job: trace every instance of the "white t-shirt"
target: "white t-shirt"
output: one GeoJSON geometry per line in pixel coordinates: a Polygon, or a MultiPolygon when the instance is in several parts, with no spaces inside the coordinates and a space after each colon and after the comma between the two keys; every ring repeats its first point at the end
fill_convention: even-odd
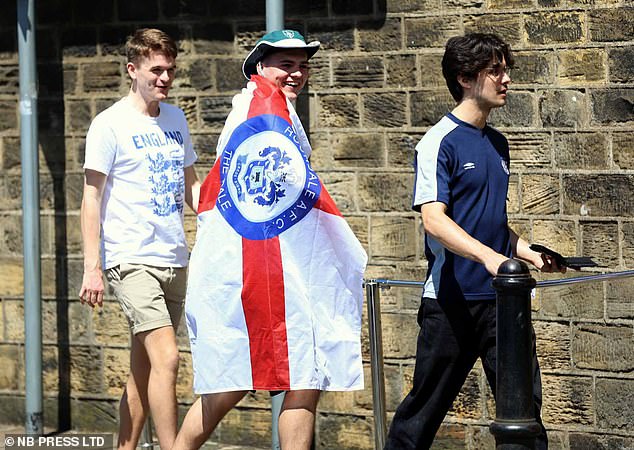
{"type": "Polygon", "coordinates": [[[173,105],[161,103],[159,117],[150,117],[142,114],[131,105],[126,97],[96,116],[92,122],[87,135],[84,169],[91,169],[107,175],[101,206],[102,245],[101,250],[103,268],[107,269],[122,263],[140,263],[162,267],[186,267],[188,259],[188,250],[183,227],[184,191],[184,168],[192,165],[197,158],[194,151],[184,113],[173,105]]]}

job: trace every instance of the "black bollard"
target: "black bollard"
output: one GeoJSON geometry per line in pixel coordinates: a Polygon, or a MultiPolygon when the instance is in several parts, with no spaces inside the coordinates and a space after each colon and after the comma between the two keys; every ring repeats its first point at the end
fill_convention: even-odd
{"type": "Polygon", "coordinates": [[[490,431],[496,438],[496,449],[511,450],[535,449],[535,437],[540,433],[540,426],[535,419],[533,397],[532,336],[530,298],[530,293],[537,282],[530,275],[528,266],[521,261],[510,259],[503,263],[498,270],[497,276],[493,280],[493,286],[496,290],[497,326],[496,338],[497,346],[496,405],[496,419],[490,426],[490,431]]]}

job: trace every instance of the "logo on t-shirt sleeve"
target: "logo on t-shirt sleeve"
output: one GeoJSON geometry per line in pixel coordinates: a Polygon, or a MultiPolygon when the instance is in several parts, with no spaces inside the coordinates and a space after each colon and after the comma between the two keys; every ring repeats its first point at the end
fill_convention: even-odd
{"type": "Polygon", "coordinates": [[[501,156],[500,161],[503,169],[506,174],[506,175],[510,175],[510,171],[509,170],[507,161],[503,158],[501,156]]]}

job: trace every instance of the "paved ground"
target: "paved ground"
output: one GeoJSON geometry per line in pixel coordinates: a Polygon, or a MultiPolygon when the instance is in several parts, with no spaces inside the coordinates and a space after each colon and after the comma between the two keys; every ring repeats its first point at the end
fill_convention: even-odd
{"type": "MultiPolygon", "coordinates": [[[[0,424],[0,450],[10,450],[15,447],[8,445],[10,442],[6,440],[7,435],[14,434],[20,434],[24,433],[24,427],[13,425],[6,425],[0,424]]],[[[270,450],[270,447],[256,448],[252,446],[239,446],[223,444],[209,441],[201,449],[206,450],[270,450]]],[[[151,445],[143,446],[139,445],[137,449],[154,450],[159,450],[159,445],[151,445]]],[[[62,433],[61,436],[65,436],[72,435],[72,431],[67,433],[62,433]]],[[[102,450],[102,447],[94,447],[90,450],[102,450]]],[[[45,429],[45,433],[52,433],[54,430],[45,429]]],[[[46,448],[44,447],[35,447],[34,445],[33,449],[46,448]]],[[[19,447],[25,449],[29,447],[19,447]]],[[[108,450],[112,450],[109,447],[108,450]]]]}

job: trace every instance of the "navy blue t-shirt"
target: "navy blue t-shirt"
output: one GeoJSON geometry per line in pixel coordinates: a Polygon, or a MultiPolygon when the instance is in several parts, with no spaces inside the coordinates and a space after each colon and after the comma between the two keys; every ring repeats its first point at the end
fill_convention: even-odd
{"type": "MultiPolygon", "coordinates": [[[[509,152],[507,138],[488,125],[480,129],[458,119],[453,114],[448,114],[428,131],[416,147],[416,175],[413,208],[419,212],[423,203],[441,202],[447,205],[447,215],[471,236],[503,255],[511,257],[511,246],[506,207],[509,176],[509,152]]],[[[423,296],[443,300],[463,297],[467,300],[495,299],[495,292],[491,286],[492,279],[484,265],[459,256],[444,248],[438,241],[427,235],[425,239],[425,253],[429,264],[423,296]]]]}

